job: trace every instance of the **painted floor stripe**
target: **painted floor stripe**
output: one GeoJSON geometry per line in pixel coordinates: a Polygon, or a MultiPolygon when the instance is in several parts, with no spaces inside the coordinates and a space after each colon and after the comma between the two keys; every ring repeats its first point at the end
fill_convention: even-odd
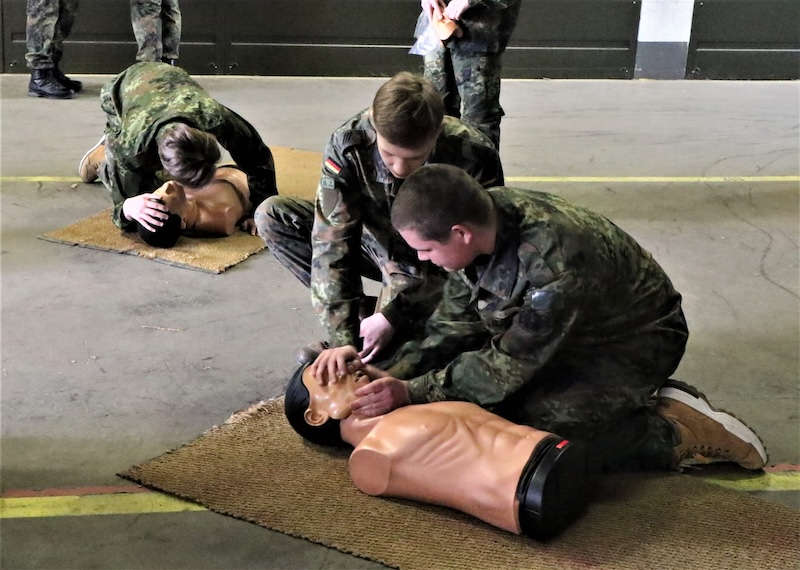
{"type": "MultiPolygon", "coordinates": [[[[48,489],[40,491],[21,490],[7,491],[0,500],[0,519],[75,516],[169,513],[174,512],[205,511],[205,507],[167,495],[136,486],[118,487],[91,487],[72,489],[48,489]],[[64,495],[70,490],[73,495],[64,495]]],[[[772,470],[761,474],[735,473],[719,475],[697,475],[706,482],[739,491],[800,491],[800,471],[794,470],[772,470]]]]}
{"type": "Polygon", "coordinates": [[[166,513],[190,511],[205,511],[205,507],[160,493],[150,492],[140,493],[136,492],[93,495],[4,498],[0,499],[0,519],[75,516],[138,514],[166,513]]]}
{"type": "MultiPolygon", "coordinates": [[[[778,182],[791,182],[800,183],[800,175],[790,175],[788,176],[627,176],[609,176],[605,177],[589,176],[512,176],[506,177],[506,182],[551,183],[688,183],[755,183],[778,182]]],[[[82,181],[76,176],[0,176],[0,182],[63,182],[74,183],[82,181]]]]}
{"type": "Polygon", "coordinates": [[[504,179],[508,182],[564,183],[690,183],[741,183],[786,182],[800,182],[800,176],[641,176],[619,177],[547,176],[510,176],[504,179]]]}

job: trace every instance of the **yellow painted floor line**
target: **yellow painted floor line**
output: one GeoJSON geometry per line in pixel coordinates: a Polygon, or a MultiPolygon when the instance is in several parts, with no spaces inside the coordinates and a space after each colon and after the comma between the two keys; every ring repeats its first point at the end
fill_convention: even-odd
{"type": "Polygon", "coordinates": [[[0,498],[0,519],[97,515],[110,515],[204,511],[205,507],[164,494],[153,492],[127,493],[75,496],[56,496],[13,498],[0,498]]]}
{"type": "Polygon", "coordinates": [[[735,474],[712,476],[701,476],[702,480],[709,483],[740,491],[800,491],[800,471],[787,471],[785,472],[769,472],[761,474],[752,475],[746,474],[735,474]]]}
{"type": "MultiPolygon", "coordinates": [[[[609,176],[605,177],[589,176],[510,176],[505,178],[506,182],[561,183],[685,183],[689,184],[704,183],[746,183],[789,182],[800,183],[800,175],[790,175],[786,176],[626,176],[609,176]]],[[[66,182],[73,183],[80,182],[80,178],[76,176],[1,176],[0,182],[66,182]]]]}
{"type": "Polygon", "coordinates": [[[800,182],[800,176],[644,176],[616,177],[548,176],[510,176],[505,178],[506,182],[570,183],[693,183],[741,183],[745,182],[752,183],[775,182],[800,182]]]}
{"type": "Polygon", "coordinates": [[[0,182],[69,182],[73,183],[82,181],[78,176],[0,176],[0,182]]]}
{"type": "MultiPolygon", "coordinates": [[[[161,493],[160,492],[118,492],[102,494],[47,496],[9,497],[0,498],[0,519],[75,516],[142,514],[166,513],[196,511],[206,511],[205,507],[161,493]]],[[[783,472],[768,472],[754,475],[737,473],[717,475],[696,475],[706,482],[739,491],[800,491],[800,471],[787,471],[783,472]]]]}

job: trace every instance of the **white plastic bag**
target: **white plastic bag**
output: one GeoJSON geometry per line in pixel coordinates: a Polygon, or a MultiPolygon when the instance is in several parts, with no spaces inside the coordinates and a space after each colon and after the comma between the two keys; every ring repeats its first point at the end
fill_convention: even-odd
{"type": "Polygon", "coordinates": [[[416,41],[409,51],[410,54],[424,56],[429,54],[442,48],[444,43],[437,36],[436,31],[426,13],[422,11],[419,16],[416,25],[414,35],[416,41]]]}

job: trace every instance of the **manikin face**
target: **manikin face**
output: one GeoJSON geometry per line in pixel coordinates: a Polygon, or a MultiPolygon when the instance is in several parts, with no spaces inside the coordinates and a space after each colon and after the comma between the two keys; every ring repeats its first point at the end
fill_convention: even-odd
{"type": "Polygon", "coordinates": [[[404,147],[392,144],[376,131],[377,147],[382,160],[391,173],[398,179],[404,179],[421,167],[428,159],[434,147],[438,137],[438,133],[422,144],[416,147],[404,147]]]}
{"type": "Polygon", "coordinates": [[[477,255],[473,243],[473,233],[462,226],[458,225],[452,227],[448,240],[444,242],[423,239],[415,229],[403,229],[398,232],[412,249],[416,250],[418,257],[421,261],[428,261],[450,272],[460,270],[470,265],[477,255]]]}
{"type": "Polygon", "coordinates": [[[368,384],[370,379],[365,375],[359,373],[346,375],[333,383],[329,382],[322,386],[310,372],[310,366],[303,371],[302,380],[309,393],[309,406],[304,415],[305,420],[309,425],[316,426],[322,425],[329,419],[341,420],[350,416],[352,402],[357,398],[354,393],[359,388],[368,384]]]}
{"type": "Polygon", "coordinates": [[[186,187],[174,181],[167,182],[154,192],[164,203],[170,212],[181,216],[182,229],[206,234],[221,235],[231,235],[234,231],[237,223],[245,213],[245,208],[249,206],[249,191],[246,174],[236,168],[220,167],[211,181],[203,187],[196,188],[186,187]]]}

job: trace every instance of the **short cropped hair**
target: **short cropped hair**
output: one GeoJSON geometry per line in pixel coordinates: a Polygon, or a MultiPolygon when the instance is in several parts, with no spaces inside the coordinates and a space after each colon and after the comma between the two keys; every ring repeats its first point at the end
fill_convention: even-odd
{"type": "Polygon", "coordinates": [[[303,364],[295,371],[290,380],[287,387],[284,400],[284,410],[287,419],[294,430],[305,439],[319,445],[344,447],[348,445],[341,437],[339,420],[330,418],[319,426],[312,426],[305,421],[305,413],[309,406],[310,398],[309,392],[302,380],[303,372],[309,364],[303,364]]]}
{"type": "Polygon", "coordinates": [[[162,248],[169,248],[173,247],[181,235],[181,217],[177,214],[169,213],[169,217],[165,220],[163,226],[153,226],[156,231],[151,231],[137,221],[137,228],[138,234],[144,242],[153,247],[162,248]]]}
{"type": "Polygon", "coordinates": [[[216,138],[210,134],[181,122],[169,123],[158,136],[158,151],[161,162],[168,174],[178,182],[191,187],[201,187],[208,183],[212,178],[216,169],[216,164],[221,155],[216,138]]]}
{"type": "Polygon", "coordinates": [[[417,147],[431,139],[438,131],[441,126],[444,115],[444,105],[442,97],[436,90],[432,83],[423,77],[407,72],[399,72],[379,88],[372,103],[372,123],[379,134],[392,144],[403,147],[417,147]]]}
{"type": "Polygon", "coordinates": [[[396,230],[414,230],[425,241],[448,242],[452,225],[468,223],[483,226],[488,224],[493,207],[489,194],[473,177],[463,170],[454,166],[441,164],[433,164],[422,167],[405,179],[399,189],[391,210],[391,222],[396,230]]]}

